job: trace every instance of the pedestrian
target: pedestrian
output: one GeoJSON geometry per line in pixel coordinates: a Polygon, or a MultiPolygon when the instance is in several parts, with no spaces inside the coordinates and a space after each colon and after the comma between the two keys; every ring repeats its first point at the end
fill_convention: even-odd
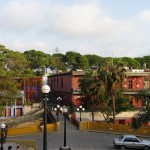
{"type": "Polygon", "coordinates": [[[42,121],[39,126],[40,128],[40,132],[42,132],[43,125],[42,121]]]}
{"type": "Polygon", "coordinates": [[[6,125],[4,130],[5,134],[6,139],[7,137],[8,129],[8,125],[6,124],[4,125],[6,125]]]}
{"type": "Polygon", "coordinates": [[[20,150],[20,147],[18,146],[17,145],[16,150],[20,150]]]}
{"type": "Polygon", "coordinates": [[[8,150],[12,150],[12,146],[8,146],[8,150]]]}

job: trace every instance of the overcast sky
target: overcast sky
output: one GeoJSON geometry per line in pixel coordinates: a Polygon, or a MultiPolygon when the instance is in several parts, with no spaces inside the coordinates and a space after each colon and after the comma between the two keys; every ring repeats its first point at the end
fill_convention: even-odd
{"type": "Polygon", "coordinates": [[[110,56],[117,57],[141,57],[150,55],[150,0],[0,0],[0,44],[4,45],[11,50],[23,52],[30,49],[40,50],[46,53],[51,54],[55,53],[56,46],[58,48],[60,53],[64,54],[68,51],[74,51],[83,55],[86,54],[95,54],[104,57],[110,56]]]}

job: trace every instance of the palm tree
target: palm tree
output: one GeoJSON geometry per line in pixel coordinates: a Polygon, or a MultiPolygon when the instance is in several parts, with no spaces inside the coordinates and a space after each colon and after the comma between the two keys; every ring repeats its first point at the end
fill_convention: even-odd
{"type": "MultiPolygon", "coordinates": [[[[99,68],[98,72],[89,71],[84,77],[80,78],[79,82],[80,82],[79,86],[80,86],[82,94],[85,96],[85,103],[87,106],[92,112],[92,119],[94,122],[94,112],[95,110],[99,110],[104,114],[106,115],[105,119],[107,120],[111,113],[113,114],[113,120],[115,120],[116,110],[116,100],[118,97],[118,93],[119,93],[122,86],[122,83],[125,77],[125,70],[123,66],[124,65],[109,66],[108,64],[108,66],[103,68],[99,68]]],[[[117,111],[119,110],[117,107],[117,111]]]]}
{"type": "Polygon", "coordinates": [[[113,121],[115,120],[116,108],[116,100],[117,94],[120,90],[122,86],[122,83],[125,77],[125,70],[122,64],[121,64],[114,66],[115,65],[111,66],[108,66],[104,68],[101,68],[98,73],[99,73],[100,79],[100,80],[104,81],[105,85],[105,93],[111,100],[112,105],[113,121]]]}

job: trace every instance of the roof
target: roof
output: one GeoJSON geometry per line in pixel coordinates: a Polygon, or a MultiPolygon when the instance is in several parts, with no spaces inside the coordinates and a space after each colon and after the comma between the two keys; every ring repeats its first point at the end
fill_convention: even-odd
{"type": "Polygon", "coordinates": [[[115,117],[116,119],[123,118],[130,118],[134,117],[138,112],[139,114],[139,111],[131,111],[129,112],[122,112],[116,115],[115,117]]]}
{"type": "Polygon", "coordinates": [[[130,135],[125,134],[125,135],[122,136],[126,137],[137,137],[134,135],[130,135]]]}
{"type": "Polygon", "coordinates": [[[125,72],[126,76],[148,76],[149,74],[149,72],[125,72]]]}

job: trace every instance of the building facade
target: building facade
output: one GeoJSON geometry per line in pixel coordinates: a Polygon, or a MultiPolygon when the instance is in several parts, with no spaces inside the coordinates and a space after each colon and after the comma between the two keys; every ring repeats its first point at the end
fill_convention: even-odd
{"type": "Polygon", "coordinates": [[[78,106],[80,103],[82,97],[81,92],[79,87],[79,83],[78,81],[81,76],[85,75],[85,72],[83,71],[71,71],[73,72],[59,74],[53,75],[48,77],[48,85],[50,86],[51,90],[51,91],[55,92],[55,93],[57,96],[62,98],[63,104],[67,106],[71,105],[72,102],[74,106],[78,106]]]}
{"type": "Polygon", "coordinates": [[[31,109],[37,109],[32,107],[39,107],[39,103],[41,99],[41,89],[43,82],[43,78],[41,77],[36,77],[36,78],[18,79],[16,79],[18,84],[19,93],[17,98],[13,105],[9,106],[5,106],[5,109],[3,117],[9,118],[10,117],[14,117],[21,116],[25,115],[28,111],[31,111],[31,109]],[[31,104],[33,105],[30,107],[25,107],[28,106],[31,104]]]}

